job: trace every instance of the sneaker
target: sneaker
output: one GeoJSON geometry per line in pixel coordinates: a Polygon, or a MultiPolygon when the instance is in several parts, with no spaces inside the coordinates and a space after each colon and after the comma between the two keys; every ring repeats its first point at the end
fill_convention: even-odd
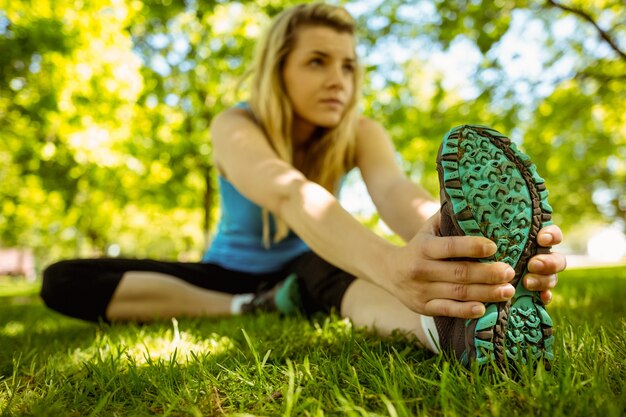
{"type": "Polygon", "coordinates": [[[509,264],[515,271],[515,276],[511,283],[516,289],[514,297],[506,302],[486,303],[486,314],[478,319],[467,320],[444,317],[435,318],[442,349],[450,351],[467,367],[472,360],[482,364],[492,361],[499,365],[526,363],[528,359],[543,360],[547,370],[554,358],[552,347],[554,340],[552,333],[552,322],[537,292],[529,291],[523,287],[522,278],[526,273],[529,259],[537,253],[549,253],[549,249],[538,246],[536,239],[539,229],[551,223],[552,209],[547,201],[548,192],[529,157],[519,151],[507,137],[493,129],[482,126],[463,125],[452,129],[444,138],[440,148],[437,163],[441,192],[441,236],[485,236],[497,244],[497,251],[495,255],[480,262],[502,261],[509,264]]]}
{"type": "Polygon", "coordinates": [[[294,314],[301,311],[301,301],[299,284],[297,275],[293,273],[270,289],[259,291],[250,302],[242,305],[242,313],[263,312],[272,312],[277,311],[283,314],[288,315],[294,314]]]}

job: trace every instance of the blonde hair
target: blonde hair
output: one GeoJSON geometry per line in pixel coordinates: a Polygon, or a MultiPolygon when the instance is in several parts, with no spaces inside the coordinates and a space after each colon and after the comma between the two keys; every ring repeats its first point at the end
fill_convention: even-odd
{"type": "MultiPolygon", "coordinates": [[[[251,92],[249,102],[252,113],[265,133],[269,143],[280,158],[292,164],[293,160],[292,131],[293,108],[285,90],[282,74],[282,69],[287,57],[294,47],[298,30],[303,27],[320,26],[328,27],[342,33],[355,34],[355,21],[344,8],[318,3],[302,4],[285,10],[276,17],[262,40],[258,43],[255,59],[250,72],[252,76],[251,92]]],[[[299,168],[307,178],[318,183],[332,193],[336,193],[342,176],[355,166],[355,153],[357,113],[357,101],[360,94],[361,73],[357,62],[354,80],[354,90],[339,124],[332,128],[320,129],[320,134],[308,149],[305,164],[299,168]]],[[[288,235],[289,230],[285,222],[276,218],[276,230],[272,242],[277,243],[288,235]]],[[[270,224],[268,211],[263,209],[263,242],[265,247],[269,247],[270,224]]]]}

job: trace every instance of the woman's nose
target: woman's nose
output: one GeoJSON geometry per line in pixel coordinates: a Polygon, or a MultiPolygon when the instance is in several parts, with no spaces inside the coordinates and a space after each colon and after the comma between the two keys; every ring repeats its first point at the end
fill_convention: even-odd
{"type": "Polygon", "coordinates": [[[344,87],[344,82],[343,70],[342,66],[338,66],[333,65],[329,69],[327,76],[327,85],[334,87],[344,87]]]}

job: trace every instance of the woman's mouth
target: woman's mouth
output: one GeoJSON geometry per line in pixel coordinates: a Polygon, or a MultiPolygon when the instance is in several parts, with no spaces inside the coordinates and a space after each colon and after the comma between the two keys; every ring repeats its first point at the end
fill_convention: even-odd
{"type": "Polygon", "coordinates": [[[344,104],[343,103],[341,100],[332,98],[328,98],[330,99],[322,99],[321,102],[323,104],[330,107],[337,108],[342,108],[344,104]]]}

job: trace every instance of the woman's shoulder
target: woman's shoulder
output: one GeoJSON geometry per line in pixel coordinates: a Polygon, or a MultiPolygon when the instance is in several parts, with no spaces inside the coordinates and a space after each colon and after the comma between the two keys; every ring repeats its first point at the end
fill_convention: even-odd
{"type": "Polygon", "coordinates": [[[215,118],[238,118],[245,117],[253,121],[252,113],[251,115],[250,107],[238,104],[228,108],[218,113],[215,118]]]}
{"type": "Polygon", "coordinates": [[[361,140],[373,137],[383,137],[388,136],[385,129],[381,123],[371,118],[361,115],[358,120],[357,125],[357,140],[361,140]]]}
{"type": "Polygon", "coordinates": [[[394,145],[390,136],[380,122],[366,117],[361,117],[358,123],[356,143],[356,158],[357,164],[362,171],[368,167],[379,165],[383,161],[394,161],[394,145]]]}
{"type": "Polygon", "coordinates": [[[247,127],[256,126],[257,124],[253,116],[250,111],[249,107],[233,106],[220,112],[213,118],[212,127],[227,127],[231,130],[240,127],[247,127]]]}

